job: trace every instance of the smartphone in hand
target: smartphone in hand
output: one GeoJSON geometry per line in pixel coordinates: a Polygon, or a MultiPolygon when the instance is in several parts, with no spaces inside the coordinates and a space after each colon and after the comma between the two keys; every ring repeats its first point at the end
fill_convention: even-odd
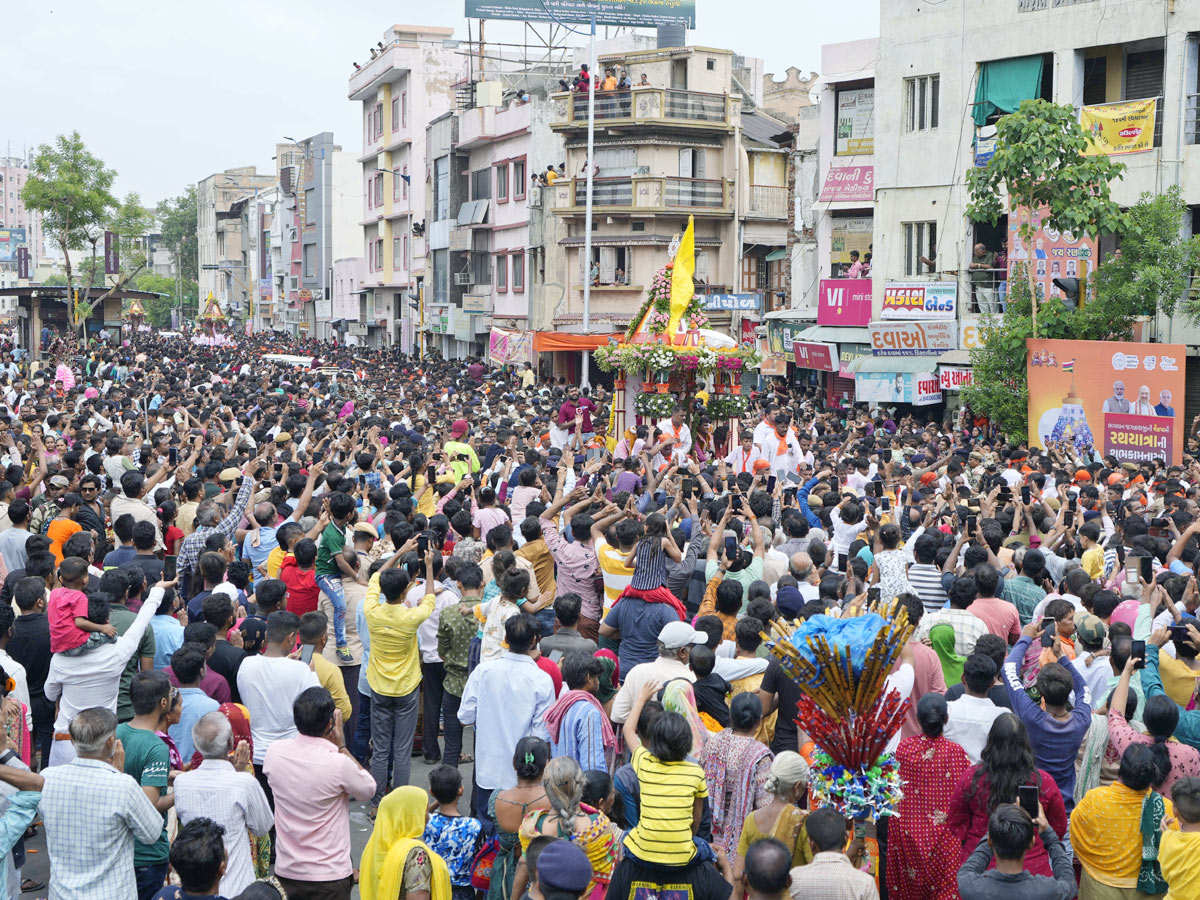
{"type": "Polygon", "coordinates": [[[1034,785],[1020,785],[1018,788],[1018,802],[1021,808],[1033,819],[1037,819],[1040,800],[1039,799],[1039,788],[1034,785]]]}
{"type": "Polygon", "coordinates": [[[1145,640],[1133,640],[1130,657],[1135,660],[1134,669],[1141,669],[1145,667],[1146,651],[1146,644],[1145,640]]]}

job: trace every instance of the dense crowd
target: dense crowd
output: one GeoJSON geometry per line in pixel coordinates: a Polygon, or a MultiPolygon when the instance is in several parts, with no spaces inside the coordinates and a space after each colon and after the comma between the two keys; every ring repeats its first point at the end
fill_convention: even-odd
{"type": "Polygon", "coordinates": [[[355,886],[363,900],[604,900],[767,898],[1200,898],[1200,759],[1197,464],[1127,463],[1064,444],[1039,451],[970,420],[922,421],[893,409],[827,408],[815,391],[765,382],[742,423],[710,422],[701,396],[665,419],[611,433],[611,396],[535,373],[256,334],[219,348],[137,332],[84,345],[49,334],[39,362],[7,345],[0,364],[0,681],[5,745],[0,761],[4,897],[42,888],[21,874],[27,840],[44,827],[52,898],[349,898],[355,886]],[[814,747],[796,710],[800,692],[763,640],[813,616],[854,617],[869,609],[904,612],[916,628],[885,684],[910,704],[894,751],[905,791],[896,814],[861,829],[810,792],[814,747]],[[364,802],[373,830],[361,856],[351,850],[351,801],[364,802]],[[410,784],[418,755],[434,768],[410,784]]]}

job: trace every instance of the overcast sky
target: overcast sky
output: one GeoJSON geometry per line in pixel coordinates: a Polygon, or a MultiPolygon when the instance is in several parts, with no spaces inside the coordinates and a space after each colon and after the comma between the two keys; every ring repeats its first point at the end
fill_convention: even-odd
{"type": "MultiPolygon", "coordinates": [[[[6,4],[0,46],[9,85],[1,108],[0,153],[19,155],[65,131],[79,130],[90,149],[118,171],[117,192],[138,191],[147,206],[181,192],[186,185],[228,167],[253,164],[270,172],[275,142],[287,134],[298,139],[329,129],[346,150],[361,147],[360,110],[345,98],[352,61],[364,62],[371,47],[392,23],[453,25],[459,38],[467,38],[462,0],[326,0],[222,0],[150,2],[135,0],[35,0],[6,4]]],[[[878,35],[879,0],[697,0],[697,27],[688,40],[763,58],[765,70],[781,74],[789,66],[819,72],[821,44],[878,35]]],[[[490,41],[520,36],[522,26],[490,21],[486,32],[490,41]]]]}

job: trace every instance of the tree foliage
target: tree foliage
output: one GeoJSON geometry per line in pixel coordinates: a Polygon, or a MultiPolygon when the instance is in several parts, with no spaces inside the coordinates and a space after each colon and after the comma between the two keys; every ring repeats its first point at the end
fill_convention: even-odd
{"type": "Polygon", "coordinates": [[[176,307],[187,309],[196,305],[198,294],[198,283],[193,280],[183,280],[182,285],[182,294],[177,293],[180,284],[178,279],[154,274],[150,272],[143,272],[133,281],[131,286],[138,290],[156,293],[162,295],[142,301],[149,323],[156,328],[169,328],[171,310],[176,307]]]}
{"type": "Polygon", "coordinates": [[[183,194],[160,204],[158,211],[163,242],[173,254],[178,269],[183,280],[198,281],[198,246],[197,242],[198,212],[195,185],[189,185],[183,194]]]}
{"type": "MultiPolygon", "coordinates": [[[[971,198],[966,212],[972,221],[995,223],[1006,211],[1006,196],[1009,209],[1025,206],[1033,213],[1044,207],[1047,222],[1058,231],[1100,236],[1122,231],[1123,213],[1111,197],[1111,182],[1122,175],[1125,167],[1103,155],[1084,156],[1088,141],[1072,106],[1055,104],[1039,99],[1023,100],[1018,110],[997,121],[996,150],[988,165],[969,170],[966,179],[971,198]]],[[[1028,247],[1034,235],[1034,227],[1028,220],[1020,225],[1020,235],[1028,247]]],[[[1039,337],[1038,318],[1042,304],[1032,310],[1033,335],[1039,337]]],[[[1031,271],[1028,276],[1031,297],[1034,290],[1031,271]]]]}
{"type": "MultiPolygon", "coordinates": [[[[31,172],[22,191],[22,199],[26,207],[41,214],[43,231],[60,249],[64,256],[67,284],[73,283],[71,252],[83,249],[88,243],[90,235],[100,231],[117,203],[111,192],[116,173],[87,149],[78,131],[66,135],[58,135],[53,143],[40,146],[33,160],[31,172]]],[[[88,310],[86,301],[78,306],[68,302],[68,321],[78,328],[85,319],[88,310]]]]}

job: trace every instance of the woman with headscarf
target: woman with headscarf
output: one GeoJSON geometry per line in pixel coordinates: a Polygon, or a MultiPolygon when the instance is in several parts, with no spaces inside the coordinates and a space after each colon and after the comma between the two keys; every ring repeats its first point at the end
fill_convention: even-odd
{"type": "Polygon", "coordinates": [[[896,755],[904,796],[889,827],[887,851],[887,886],[890,895],[901,900],[957,900],[956,870],[945,861],[956,859],[961,847],[959,839],[947,826],[945,811],[959,782],[970,768],[970,760],[962,747],[944,737],[942,733],[948,718],[947,702],[941,694],[927,692],[919,701],[916,714],[923,733],[901,740],[896,755]]]}
{"type": "Polygon", "coordinates": [[[691,752],[692,758],[698,758],[702,751],[710,735],[699,714],[695,700],[692,684],[683,678],[677,678],[666,683],[662,695],[662,703],[665,710],[679,714],[686,720],[692,732],[693,742],[691,752]]]}
{"type": "Polygon", "coordinates": [[[379,806],[373,832],[362,854],[359,887],[361,900],[400,900],[416,893],[427,893],[431,900],[452,900],[452,890],[449,870],[445,862],[420,839],[426,827],[429,796],[423,789],[408,784],[395,789],[384,797],[379,806]]]}
{"type": "Polygon", "coordinates": [[[764,787],[770,771],[772,755],[770,750],[756,738],[762,715],[762,703],[756,694],[742,693],[735,696],[731,704],[731,726],[710,737],[697,758],[705,773],[712,810],[713,841],[731,857],[738,846],[743,825],[748,815],[755,809],[766,804],[769,797],[764,787]]]}
{"type": "MultiPolygon", "coordinates": [[[[1067,834],[1067,817],[1061,792],[1053,778],[1037,766],[1024,723],[1012,713],[1005,713],[994,719],[981,755],[981,763],[968,769],[960,778],[947,808],[946,824],[949,830],[961,838],[962,844],[959,859],[950,861],[956,870],[974,850],[987,832],[990,815],[1000,805],[1018,803],[1018,788],[1024,785],[1037,786],[1047,821],[1057,834],[1067,834]]],[[[1051,862],[1040,840],[1034,842],[1025,858],[1025,870],[1033,874],[1052,877],[1051,862]]]]}
{"type": "Polygon", "coordinates": [[[963,667],[965,663],[965,657],[958,655],[955,649],[956,638],[954,628],[948,624],[938,624],[931,629],[929,635],[930,644],[939,658],[946,686],[950,687],[961,683],[963,667]]]}
{"type": "Polygon", "coordinates": [[[593,870],[593,877],[583,894],[584,900],[603,900],[618,853],[619,829],[598,809],[582,803],[585,778],[577,762],[568,756],[551,759],[546,768],[543,784],[550,809],[530,811],[520,827],[520,838],[523,852],[534,838],[544,835],[571,841],[584,851],[593,870]]]}
{"type": "Polygon", "coordinates": [[[735,881],[740,883],[744,870],[744,861],[750,846],[759,841],[771,838],[778,840],[792,851],[792,866],[803,866],[812,860],[812,850],[805,827],[806,813],[799,805],[807,790],[810,774],[809,765],[802,756],[792,751],[781,751],[772,762],[763,788],[769,802],[745,818],[740,834],[733,866],[735,881]]]}
{"type": "Polygon", "coordinates": [[[1173,815],[1171,802],[1152,788],[1158,769],[1152,749],[1142,744],[1130,744],[1122,755],[1117,782],[1088,792],[1074,809],[1071,819],[1071,840],[1075,855],[1082,865],[1079,892],[1079,900],[1132,900],[1163,895],[1168,887],[1162,876],[1158,855],[1163,819],[1173,815]]]}

